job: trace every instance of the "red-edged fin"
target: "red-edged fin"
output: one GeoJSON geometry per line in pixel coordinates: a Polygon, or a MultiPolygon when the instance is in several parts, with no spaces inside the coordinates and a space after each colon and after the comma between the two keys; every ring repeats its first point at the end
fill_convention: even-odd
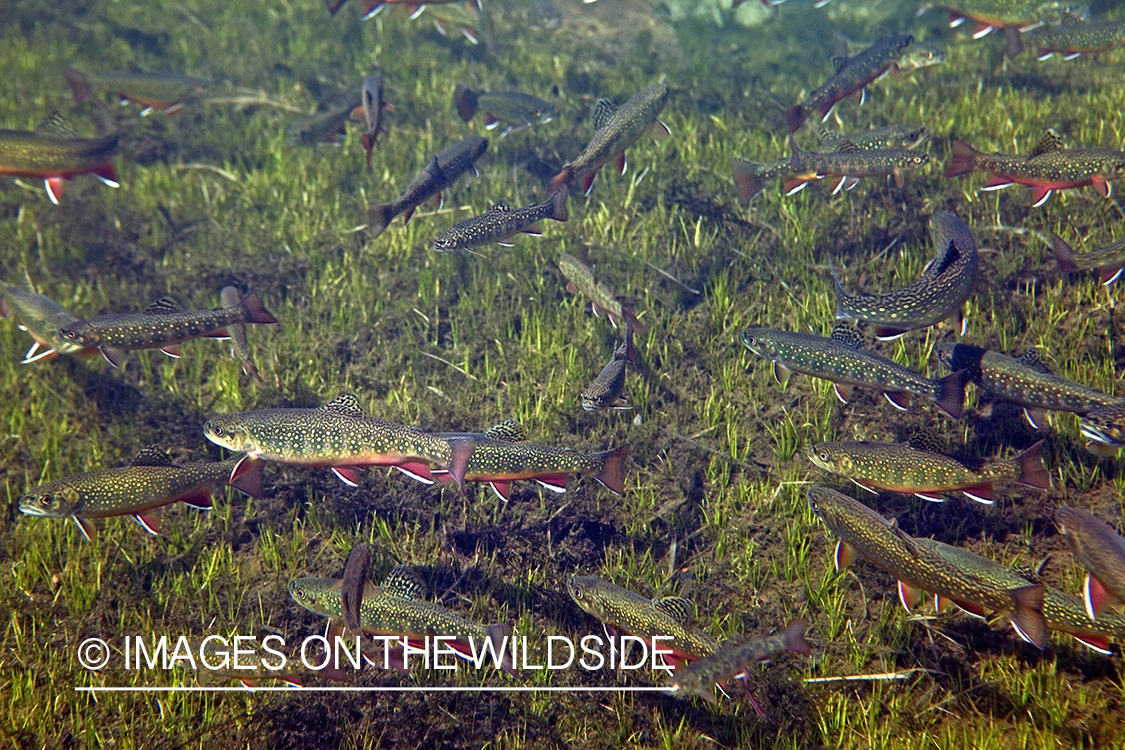
{"type": "Polygon", "coordinates": [[[573,179],[573,167],[567,163],[562,169],[559,174],[552,178],[548,186],[548,193],[552,194],[560,190],[566,189],[573,179]]]}
{"type": "Polygon", "coordinates": [[[485,121],[486,129],[492,130],[499,125],[500,121],[490,113],[486,113],[485,117],[485,121]]]}
{"type": "Polygon", "coordinates": [[[491,480],[488,483],[496,495],[504,502],[508,502],[510,498],[512,486],[512,480],[491,480]]]}
{"type": "Polygon", "coordinates": [[[627,161],[625,152],[621,151],[613,160],[619,173],[620,174],[625,174],[627,170],[627,161]]]}
{"type": "Polygon", "coordinates": [[[943,497],[939,495],[928,493],[930,492],[916,492],[914,495],[926,501],[936,503],[942,503],[945,501],[943,497]]]}
{"type": "Polygon", "coordinates": [[[1092,620],[1096,620],[1103,612],[1116,604],[1120,601],[1117,596],[1096,577],[1088,573],[1085,579],[1083,589],[1083,598],[1087,613],[1092,620]]]}
{"type": "Polygon", "coordinates": [[[893,341],[905,335],[910,329],[903,329],[891,326],[877,325],[875,331],[875,338],[881,341],[893,341]]]}
{"type": "Polygon", "coordinates": [[[949,611],[955,605],[950,601],[948,597],[944,597],[940,594],[936,594],[934,600],[935,610],[939,613],[944,613],[949,611]]]}
{"type": "Polygon", "coordinates": [[[204,491],[181,498],[179,501],[197,510],[211,510],[213,507],[213,500],[210,490],[204,491]]]}
{"type": "Polygon", "coordinates": [[[894,392],[884,391],[883,395],[890,404],[901,411],[907,411],[911,402],[911,394],[904,392],[894,392]]]}
{"type": "Polygon", "coordinates": [[[97,528],[91,520],[75,515],[71,516],[71,517],[84,537],[90,542],[97,534],[97,528]]]}
{"type": "MultiPolygon", "coordinates": [[[[792,375],[792,371],[784,365],[775,361],[772,365],[772,373],[776,382],[780,385],[784,387],[792,375]]],[[[837,391],[837,395],[845,404],[848,401],[837,391]]]]}
{"type": "Polygon", "coordinates": [[[897,584],[898,595],[901,603],[908,613],[921,602],[924,593],[917,587],[906,583],[900,580],[897,584]]]}
{"type": "Polygon", "coordinates": [[[243,298],[240,303],[245,315],[247,323],[260,324],[275,324],[279,321],[264,306],[261,296],[255,291],[249,291],[243,298]]]}
{"type": "Polygon", "coordinates": [[[102,347],[99,350],[106,361],[115,368],[119,368],[124,361],[127,355],[126,350],[108,347],[102,347]]]}
{"type": "Polygon", "coordinates": [[[808,115],[801,105],[796,105],[786,110],[786,117],[787,129],[789,133],[793,133],[800,129],[808,115]]]}
{"type": "Polygon", "coordinates": [[[961,600],[951,599],[951,603],[957,607],[966,614],[981,619],[985,619],[985,611],[983,607],[975,603],[961,600]]]}
{"type": "Polygon", "coordinates": [[[458,485],[462,485],[469,460],[476,446],[475,440],[462,439],[449,442],[451,450],[451,457],[448,471],[458,485]]]}
{"type": "Polygon", "coordinates": [[[1111,649],[1108,637],[1096,634],[1072,634],[1075,639],[1084,645],[1106,656],[1111,656],[1113,653],[1111,649]]]}
{"type": "Polygon", "coordinates": [[[565,493],[567,489],[567,485],[568,475],[563,474],[551,475],[536,477],[537,482],[546,489],[556,493],[565,493]]]}
{"type": "Polygon", "coordinates": [[[996,27],[991,24],[984,22],[978,22],[976,27],[972,35],[972,39],[980,39],[994,31],[996,27]]]}
{"type": "Polygon", "coordinates": [[[366,20],[381,10],[386,1],[387,0],[364,0],[361,11],[361,17],[366,20]]]}
{"type": "Polygon", "coordinates": [[[1033,429],[1037,430],[1042,429],[1042,425],[1047,424],[1047,413],[1043,408],[1028,407],[1024,407],[1023,411],[1026,420],[1033,429]]]}
{"type": "Polygon", "coordinates": [[[1042,457],[1044,441],[1040,440],[1014,459],[1019,465],[1019,475],[1016,480],[1018,483],[1044,490],[1050,489],[1051,485],[1049,476],[1043,464],[1042,457]]]}
{"type": "Polygon", "coordinates": [[[1012,623],[1018,634],[1024,639],[1042,649],[1046,647],[1048,636],[1048,624],[1042,610],[1045,594],[1045,588],[1041,585],[1032,585],[1009,591],[1015,604],[1015,611],[1012,615],[1012,623]]]}
{"type": "Polygon", "coordinates": [[[594,182],[597,174],[597,170],[582,178],[582,188],[584,195],[589,196],[592,190],[594,182]]]}
{"type": "Polygon", "coordinates": [[[837,572],[843,571],[858,559],[858,554],[857,549],[842,539],[837,542],[834,555],[834,560],[835,568],[837,572]]]}
{"type": "Polygon", "coordinates": [[[54,205],[59,205],[64,191],[64,178],[60,177],[49,177],[44,180],[46,190],[49,198],[54,205]]]}
{"type": "Polygon", "coordinates": [[[977,171],[979,152],[967,144],[958,140],[953,140],[951,148],[951,159],[945,168],[943,174],[946,179],[971,173],[977,171]]]}
{"type": "Polygon", "coordinates": [[[996,175],[990,175],[984,186],[982,186],[981,190],[986,191],[995,191],[1005,189],[1015,184],[1015,181],[1007,177],[996,175]]]}
{"type": "Polygon", "coordinates": [[[1109,198],[1111,193],[1111,185],[1105,179],[1105,178],[1099,175],[1091,176],[1091,184],[1101,193],[1104,198],[1109,198]]]}
{"type": "Polygon", "coordinates": [[[350,486],[355,487],[359,487],[360,475],[361,470],[357,467],[345,466],[335,466],[330,469],[342,482],[350,486]]]}
{"type": "Polygon", "coordinates": [[[809,180],[802,177],[790,176],[792,177],[786,177],[783,181],[783,190],[786,196],[792,195],[806,187],[809,180]]]}
{"type": "Polygon", "coordinates": [[[1046,203],[1053,193],[1053,188],[1042,185],[1032,185],[1031,187],[1033,207],[1039,207],[1046,203]]]}
{"type": "Polygon", "coordinates": [[[513,629],[508,624],[493,624],[485,626],[486,637],[492,644],[494,652],[501,654],[501,668],[513,677],[519,678],[520,674],[512,661],[513,648],[509,647],[514,635],[513,629]]]}
{"type": "Polygon", "coordinates": [[[145,531],[154,536],[159,534],[160,523],[158,514],[152,511],[136,514],[132,516],[145,531]]]}
{"type": "Polygon", "coordinates": [[[833,388],[836,396],[842,404],[848,404],[852,395],[851,387],[845,384],[834,383],[833,388]]]}
{"type": "Polygon", "coordinates": [[[248,455],[244,455],[235,466],[226,484],[251,497],[258,498],[264,495],[263,483],[265,462],[248,455]]]}
{"type": "Polygon", "coordinates": [[[182,349],[179,343],[175,343],[160,347],[160,351],[172,358],[178,358],[182,357],[182,349]]]}
{"type": "Polygon", "coordinates": [[[618,495],[622,495],[624,491],[624,460],[627,453],[628,445],[623,445],[604,454],[604,463],[601,472],[596,475],[595,479],[608,489],[618,495]]]}
{"type": "Polygon", "coordinates": [[[955,11],[950,11],[949,26],[951,28],[956,28],[965,22],[966,17],[955,11]]]}
{"type": "Polygon", "coordinates": [[[394,468],[411,478],[424,484],[433,484],[434,480],[429,465],[423,462],[408,462],[401,464],[395,465],[394,468]]]}
{"type": "Polygon", "coordinates": [[[952,419],[959,420],[963,413],[966,385],[971,378],[971,373],[967,370],[960,370],[936,381],[937,389],[931,400],[937,407],[952,419]]]}
{"type": "Polygon", "coordinates": [[[994,503],[993,496],[993,486],[991,482],[965,488],[960,491],[970,499],[983,504],[990,505],[994,503]]]}
{"type": "Polygon", "coordinates": [[[738,158],[731,160],[731,168],[732,176],[739,194],[739,198],[743,204],[749,203],[753,197],[762,192],[765,186],[758,174],[750,163],[738,158]]]}
{"type": "Polygon", "coordinates": [[[853,478],[849,478],[855,485],[864,490],[872,494],[878,495],[879,493],[877,489],[862,482],[853,478]]]}
{"type": "Polygon", "coordinates": [[[409,223],[410,219],[415,214],[416,207],[412,207],[408,209],[403,213],[404,221],[404,225],[409,223]]]}
{"type": "Polygon", "coordinates": [[[1111,285],[1118,280],[1125,268],[1125,264],[1113,264],[1115,265],[1102,266],[1098,268],[1100,281],[1103,286],[1107,286],[1111,285]]]}

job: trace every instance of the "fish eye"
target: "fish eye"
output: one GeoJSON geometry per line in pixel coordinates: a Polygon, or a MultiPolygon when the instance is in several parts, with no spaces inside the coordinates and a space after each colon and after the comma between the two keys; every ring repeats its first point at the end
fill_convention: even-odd
{"type": "Polygon", "coordinates": [[[51,497],[47,495],[44,495],[39,498],[39,501],[42,506],[47,507],[51,504],[51,497]]]}
{"type": "Polygon", "coordinates": [[[757,342],[755,337],[751,336],[748,336],[746,340],[749,345],[753,346],[757,345],[757,342]]]}
{"type": "Polygon", "coordinates": [[[220,437],[224,435],[224,430],[221,425],[216,425],[211,428],[213,433],[216,437],[220,437]]]}
{"type": "Polygon", "coordinates": [[[306,595],[303,589],[299,588],[295,590],[295,594],[297,598],[302,600],[306,598],[306,595]]]}
{"type": "Polygon", "coordinates": [[[829,455],[827,452],[823,451],[819,453],[819,458],[823,461],[828,461],[829,459],[829,455]]]}
{"type": "Polygon", "coordinates": [[[580,589],[575,589],[573,592],[575,599],[584,599],[584,592],[580,589]]]}

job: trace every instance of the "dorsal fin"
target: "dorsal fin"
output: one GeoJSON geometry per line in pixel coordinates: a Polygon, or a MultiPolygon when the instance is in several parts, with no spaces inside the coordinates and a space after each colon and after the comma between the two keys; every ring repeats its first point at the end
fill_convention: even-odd
{"type": "Polygon", "coordinates": [[[501,441],[514,443],[519,442],[526,442],[529,438],[525,430],[519,420],[512,418],[493,425],[484,430],[483,435],[487,438],[501,441]]]}
{"type": "Polygon", "coordinates": [[[818,138],[822,143],[830,140],[834,141],[843,138],[841,134],[830,131],[827,127],[822,126],[817,129],[817,134],[818,138]]]}
{"type": "Polygon", "coordinates": [[[1050,375],[1053,374],[1051,370],[1043,360],[1038,355],[1034,350],[1027,350],[1016,359],[1022,365],[1037,372],[1050,375]]]}
{"type": "Polygon", "coordinates": [[[358,398],[355,394],[342,394],[336,398],[322,405],[319,410],[355,417],[365,417],[359,403],[358,398]]]}
{"type": "Polygon", "coordinates": [[[961,251],[957,245],[955,240],[950,239],[947,245],[943,248],[938,248],[941,254],[931,262],[922,275],[923,278],[935,278],[939,276],[960,259],[961,251]]]}
{"type": "Polygon", "coordinates": [[[653,602],[654,606],[659,610],[669,616],[676,622],[682,625],[689,625],[694,619],[693,615],[694,605],[690,600],[682,597],[664,597],[653,602]]]}
{"type": "Polygon", "coordinates": [[[596,131],[605,126],[618,108],[614,102],[608,99],[598,99],[593,110],[593,124],[596,131]]]}
{"type": "Polygon", "coordinates": [[[383,582],[382,589],[393,595],[405,599],[417,599],[422,598],[426,589],[426,585],[419,574],[412,566],[404,565],[398,565],[389,573],[383,582]]]}
{"type": "Polygon", "coordinates": [[[488,213],[503,212],[507,212],[511,211],[510,204],[505,200],[499,200],[489,209],[488,213]]]}
{"type": "Polygon", "coordinates": [[[144,314],[170,314],[179,312],[183,309],[175,299],[166,296],[159,299],[152,303],[144,310],[144,314]]]}
{"type": "Polygon", "coordinates": [[[851,58],[845,55],[846,56],[839,56],[832,59],[833,64],[837,73],[843,68],[847,65],[851,58]]]}
{"type": "Polygon", "coordinates": [[[1053,129],[1049,129],[1042,138],[1030,152],[1027,157],[1029,159],[1044,155],[1065,148],[1060,135],[1053,129]]]}
{"type": "Polygon", "coordinates": [[[158,445],[151,445],[140,450],[131,461],[131,466],[146,466],[169,467],[174,465],[170,456],[158,445]]]}
{"type": "Polygon", "coordinates": [[[79,136],[76,131],[66,118],[56,111],[51,111],[37,127],[36,131],[38,134],[61,139],[77,139],[79,136]]]}
{"type": "Polygon", "coordinates": [[[908,442],[908,446],[915,450],[942,455],[945,447],[939,434],[931,428],[924,428],[919,429],[912,434],[908,442]]]}
{"type": "Polygon", "coordinates": [[[1060,24],[1064,26],[1085,22],[1082,16],[1072,12],[1069,8],[1065,8],[1061,11],[1060,24]]]}
{"type": "Polygon", "coordinates": [[[852,141],[842,137],[838,139],[839,143],[835,148],[837,153],[844,154],[852,154],[860,152],[864,150],[852,141]]]}
{"type": "Polygon", "coordinates": [[[853,322],[848,320],[840,320],[834,326],[830,336],[832,340],[855,349],[861,349],[864,343],[863,337],[853,322]]]}

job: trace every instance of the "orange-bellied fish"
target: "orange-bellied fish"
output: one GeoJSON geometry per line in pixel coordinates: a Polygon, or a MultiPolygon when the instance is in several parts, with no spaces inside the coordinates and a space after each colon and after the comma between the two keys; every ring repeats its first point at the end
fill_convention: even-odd
{"type": "Polygon", "coordinates": [[[453,97],[454,107],[463,121],[468,122],[482,109],[485,113],[486,128],[493,129],[503,122],[507,127],[501,132],[501,137],[513,132],[552,121],[557,115],[557,111],[553,104],[537,97],[517,91],[487,92],[477,92],[458,82],[453,97]]]}
{"type": "Polygon", "coordinates": [[[671,651],[661,656],[666,665],[673,670],[714,653],[719,645],[709,634],[692,626],[694,605],[690,600],[680,597],[668,597],[652,600],[604,580],[590,576],[574,576],[567,581],[568,593],[578,606],[601,622],[611,637],[615,637],[617,631],[645,639],[652,645],[671,651]],[[662,640],[653,641],[658,635],[662,640]]]}
{"type": "Polygon", "coordinates": [[[367,466],[393,466],[406,475],[424,483],[433,483],[431,468],[440,468],[449,472],[458,483],[462,482],[473,445],[471,440],[448,441],[415,428],[364,415],[355,394],[345,394],[317,408],[275,408],[213,416],[203,427],[206,438],[217,445],[246,454],[250,458],[301,466],[330,468],[340,480],[352,486],[358,486],[360,468],[367,466]]]}
{"type": "Polygon", "coordinates": [[[911,394],[925,396],[952,419],[960,419],[963,408],[965,386],[969,378],[969,372],[958,372],[940,379],[930,379],[874,352],[862,349],[862,338],[852,324],[840,322],[834,327],[831,337],[763,328],[752,328],[742,332],[741,341],[750,351],[773,362],[773,374],[778,383],[784,385],[793,371],[833,381],[837,399],[846,404],[850,398],[849,385],[878,389],[895,408],[906,409],[911,394]]]}
{"type": "Polygon", "coordinates": [[[408,223],[416,208],[431,197],[436,196],[440,202],[441,191],[450,186],[462,174],[468,171],[476,172],[474,163],[488,148],[488,139],[476,136],[470,136],[443,150],[433,157],[424,169],[413,179],[400,196],[387,204],[372,204],[369,209],[369,228],[374,238],[383,232],[395,216],[404,213],[404,223],[408,223]]]}
{"type": "Polygon", "coordinates": [[[59,354],[73,354],[83,358],[97,355],[97,349],[88,348],[59,339],[56,334],[59,328],[77,321],[77,317],[53,300],[43,295],[0,282],[0,315],[7,317],[13,313],[18,319],[20,329],[29,333],[35,341],[20,364],[26,364],[51,358],[59,354]]]}
{"type": "Polygon", "coordinates": [[[1107,51],[1125,43],[1125,22],[1104,20],[1090,21],[1064,11],[1059,24],[1035,29],[1027,33],[1027,41],[1037,48],[1037,56],[1040,61],[1048,59],[1057,53],[1062,55],[1065,60],[1072,60],[1082,55],[1107,51]]]}
{"type": "Polygon", "coordinates": [[[1096,269],[1103,285],[1111,285],[1120,277],[1125,265],[1125,237],[1091,251],[1079,254],[1075,252],[1071,246],[1054,233],[1049,233],[1051,245],[1060,269],[1064,273],[1072,273],[1084,270],[1096,269]]]}
{"type": "Polygon", "coordinates": [[[841,571],[861,556],[897,579],[900,602],[908,612],[921,601],[921,592],[925,591],[956,603],[963,609],[974,613],[992,610],[1008,615],[1017,633],[1025,640],[1041,648],[1045,648],[1048,635],[1048,624],[1043,612],[1045,591],[1041,584],[1026,580],[1015,584],[995,581],[963,566],[952,563],[900,529],[895,521],[887,519],[865,505],[843,494],[825,487],[812,487],[807,495],[810,508],[838,539],[834,557],[836,570],[841,571]]]}
{"type": "Polygon", "coordinates": [[[1083,588],[1083,595],[1086,610],[1091,619],[1100,621],[1104,609],[1125,600],[1125,539],[1101,519],[1083,510],[1062,506],[1056,512],[1056,522],[1064,534],[1076,558],[1088,571],[1083,588]]]}
{"type": "Polygon", "coordinates": [[[105,314],[67,324],[58,329],[57,336],[68,343],[91,348],[98,348],[106,360],[115,367],[120,365],[127,351],[141,349],[159,349],[169,356],[178,357],[182,354],[180,343],[186,340],[202,337],[228,337],[226,327],[233,324],[276,324],[277,320],[265,307],[259,295],[251,290],[235,305],[204,310],[183,310],[174,299],[165,296],[140,313],[105,314]]]}
{"type": "Polygon", "coordinates": [[[1050,197],[1054,191],[1092,185],[1106,198],[1112,193],[1110,180],[1125,177],[1125,151],[1100,148],[1064,148],[1062,140],[1056,132],[1050,129],[1028,155],[1019,155],[996,153],[983,153],[956,139],[952,144],[952,157],[944,172],[946,179],[980,171],[987,172],[991,176],[982,190],[999,190],[1017,183],[1031,187],[1033,206],[1042,206],[1050,197]]]}
{"type": "Polygon", "coordinates": [[[638,335],[643,335],[645,329],[639,322],[633,310],[637,301],[631,298],[618,296],[596,276],[591,268],[573,256],[563,253],[559,259],[559,268],[568,281],[567,288],[568,293],[582,293],[590,302],[593,313],[597,316],[601,311],[605,311],[611,323],[615,328],[617,319],[627,320],[638,335]]]}
{"type": "MultiPolygon", "coordinates": [[[[488,483],[501,500],[507,501],[510,497],[512,482],[519,480],[534,480],[546,489],[558,493],[566,492],[569,474],[589,475],[615,494],[622,495],[624,491],[624,462],[628,447],[623,445],[609,451],[586,453],[567,447],[546,446],[529,442],[523,426],[517,420],[508,420],[492,426],[481,433],[434,433],[434,437],[446,440],[455,447],[464,444],[473,446],[463,476],[464,481],[488,483]]],[[[439,469],[433,472],[440,481],[449,474],[439,469]]]]}
{"type": "MultiPolygon", "coordinates": [[[[833,193],[854,187],[862,177],[894,177],[897,186],[903,186],[903,172],[920,168],[928,163],[929,155],[925,152],[902,148],[866,149],[840,144],[831,152],[801,151],[791,135],[790,141],[793,154],[790,161],[788,174],[783,178],[783,189],[787,195],[792,195],[805,187],[809,182],[826,178],[838,178],[833,193]]],[[[736,174],[736,184],[740,180],[736,174]]]]}
{"type": "Polygon", "coordinates": [[[380,135],[388,132],[382,122],[383,112],[393,110],[393,106],[384,100],[384,85],[380,75],[374,74],[365,79],[361,91],[361,104],[367,128],[360,138],[365,151],[367,167],[370,168],[373,149],[377,143],[380,135]]]}
{"type": "Polygon", "coordinates": [[[790,133],[797,131],[805,121],[810,111],[816,111],[822,120],[827,119],[837,102],[857,92],[862,102],[865,95],[865,87],[898,68],[898,61],[914,41],[914,37],[910,35],[895,35],[881,39],[854,57],[840,57],[833,60],[837,71],[829,80],[810,94],[808,98],[786,111],[787,128],[790,133]]]}
{"type": "Polygon", "coordinates": [[[499,201],[483,214],[468,218],[443,231],[434,241],[433,250],[440,252],[466,250],[493,242],[508,247],[514,246],[508,239],[519,233],[542,235],[533,225],[546,218],[565,223],[569,219],[566,204],[568,195],[566,190],[559,190],[540,203],[514,209],[505,201],[499,201]]]}
{"type": "Polygon", "coordinates": [[[20,499],[20,511],[29,515],[73,519],[88,540],[97,532],[92,520],[130,514],[149,533],[158,534],[159,520],[154,510],[178,501],[200,509],[211,509],[211,489],[218,485],[228,485],[252,497],[262,496],[262,463],[238,457],[221,462],[174,465],[170,457],[157,446],[150,446],[139,453],[128,467],[104,469],[57,479],[30,490],[20,499]]]}
{"type": "Polygon", "coordinates": [[[928,4],[947,8],[950,12],[949,27],[957,27],[967,19],[975,22],[976,27],[972,35],[973,39],[980,39],[998,28],[1002,30],[1007,43],[1006,55],[1013,59],[1023,51],[1021,32],[1037,27],[1042,23],[1045,14],[1053,7],[1059,7],[1059,0],[935,0],[928,4]]]}
{"type": "Polygon", "coordinates": [[[119,146],[119,134],[114,132],[93,138],[80,138],[70,126],[56,113],[52,113],[33,131],[0,129],[0,174],[43,179],[50,202],[58,205],[64,190],[64,181],[85,174],[92,174],[110,187],[120,187],[114,162],[119,146]]]}
{"type": "MultiPolygon", "coordinates": [[[[460,656],[475,662],[490,661],[513,676],[519,676],[512,661],[512,628],[505,624],[482,625],[453,610],[422,598],[426,587],[416,571],[409,566],[399,565],[393,569],[380,586],[365,582],[362,598],[358,605],[359,631],[367,635],[401,638],[414,648],[426,649],[426,639],[442,635],[450,640],[443,641],[460,656]]],[[[288,585],[289,594],[298,604],[312,612],[338,622],[345,618],[342,596],[343,580],[308,577],[291,580],[288,585]]],[[[383,650],[364,652],[368,660],[375,665],[383,663],[385,658],[383,650]]],[[[407,664],[400,649],[390,652],[396,656],[390,665],[402,671],[407,664]]]]}
{"type": "Polygon", "coordinates": [[[74,68],[67,68],[64,75],[71,88],[76,103],[83,103],[96,89],[113,93],[121,102],[134,101],[143,106],[140,116],[146,116],[155,110],[169,115],[175,114],[186,105],[210,98],[220,90],[219,85],[211,81],[193,77],[174,72],[157,71],[153,72],[112,72],[100,74],[86,74],[74,68]]]}
{"type": "Polygon", "coordinates": [[[644,132],[649,131],[657,138],[667,137],[671,131],[658,118],[669,97],[668,83],[660,82],[647,87],[619,106],[606,99],[598,100],[593,113],[594,134],[587,146],[572,162],[567,163],[549,183],[548,192],[552,193],[580,180],[584,193],[589,194],[598,171],[611,160],[615,160],[619,173],[624,174],[627,167],[625,152],[644,132]]]}
{"type": "Polygon", "coordinates": [[[938,256],[924,268],[919,280],[893,292],[877,295],[862,293],[851,294],[845,291],[833,269],[833,276],[837,297],[837,318],[860,320],[875,324],[875,336],[881,340],[892,340],[911,330],[928,327],[946,318],[958,317],[962,335],[965,323],[960,312],[975,283],[979,265],[976,239],[966,223],[951,213],[939,212],[932,215],[929,225],[931,238],[938,256]]]}

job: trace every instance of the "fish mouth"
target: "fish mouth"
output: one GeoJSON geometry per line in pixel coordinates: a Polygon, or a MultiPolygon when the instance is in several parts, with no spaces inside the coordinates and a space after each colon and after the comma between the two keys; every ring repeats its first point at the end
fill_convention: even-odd
{"type": "Polygon", "coordinates": [[[27,515],[39,517],[52,517],[52,515],[44,509],[33,503],[27,503],[21,502],[18,509],[23,513],[27,515]]]}
{"type": "Polygon", "coordinates": [[[1093,425],[1082,423],[1080,421],[1080,430],[1083,436],[1089,440],[1099,443],[1115,447],[1125,446],[1125,442],[1115,437],[1093,425]]]}

